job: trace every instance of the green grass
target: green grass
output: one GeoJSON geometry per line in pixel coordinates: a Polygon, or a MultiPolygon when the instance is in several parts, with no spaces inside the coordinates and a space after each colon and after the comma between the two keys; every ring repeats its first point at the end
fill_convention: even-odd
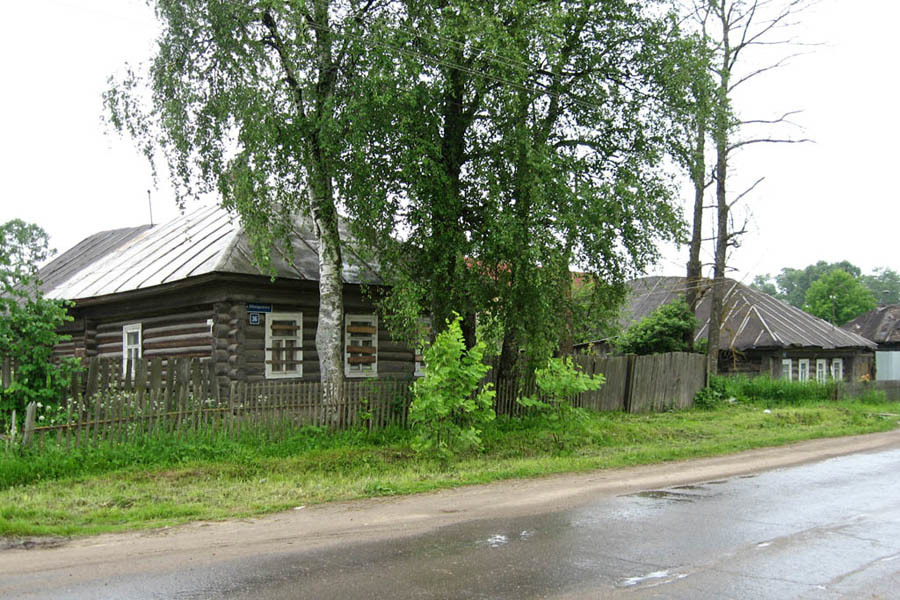
{"type": "Polygon", "coordinates": [[[576,412],[562,421],[543,418],[499,419],[484,433],[485,451],[461,456],[448,463],[419,457],[410,449],[411,433],[399,428],[373,434],[362,430],[332,433],[319,429],[305,429],[281,440],[247,432],[239,440],[161,437],[146,439],[140,444],[103,447],[66,453],[46,449],[39,453],[0,455],[0,536],[82,535],[173,525],[196,520],[214,520],[258,515],[321,502],[411,493],[506,479],[616,467],[707,456],[809,439],[889,430],[897,426],[900,407],[875,396],[862,401],[742,402],[712,410],[691,410],[648,415],[576,412]],[[766,415],[763,404],[774,406],[766,415]]]}

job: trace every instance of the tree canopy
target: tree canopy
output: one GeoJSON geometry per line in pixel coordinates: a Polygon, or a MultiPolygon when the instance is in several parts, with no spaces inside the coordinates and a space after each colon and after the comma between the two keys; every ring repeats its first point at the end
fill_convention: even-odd
{"type": "Polygon", "coordinates": [[[875,308],[877,304],[871,292],[854,276],[841,269],[835,269],[821,277],[812,283],[806,293],[803,309],[816,316],[839,326],[844,324],[858,316],[875,308]]]}
{"type": "Polygon", "coordinates": [[[549,2],[522,0],[511,3],[471,3],[449,8],[438,3],[407,2],[407,19],[393,31],[390,46],[415,49],[395,57],[392,75],[362,83],[372,86],[357,114],[370,125],[365,139],[349,140],[356,163],[369,164],[369,172],[358,171],[342,183],[348,197],[358,198],[357,186],[379,185],[378,204],[358,202],[348,206],[363,237],[378,249],[392,288],[386,303],[400,317],[412,322],[417,308],[426,308],[440,324],[450,313],[491,315],[507,354],[549,355],[571,318],[573,263],[588,271],[595,302],[613,304],[621,298],[623,282],[657,257],[656,240],[673,238],[681,230],[680,216],[672,204],[673,191],[661,166],[666,149],[665,102],[658,66],[676,35],[670,20],[658,18],[639,3],[580,0],[549,2]],[[365,160],[372,147],[382,148],[377,161],[365,160]]]}

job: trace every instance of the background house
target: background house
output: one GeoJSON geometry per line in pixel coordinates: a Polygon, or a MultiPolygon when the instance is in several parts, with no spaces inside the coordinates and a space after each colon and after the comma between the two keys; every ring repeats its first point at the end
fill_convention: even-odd
{"type": "MultiPolygon", "coordinates": [[[[853,380],[873,371],[875,344],[861,336],[840,328],[777,299],[734,280],[727,279],[725,283],[724,311],[720,331],[722,350],[719,363],[720,373],[762,374],[802,381],[815,379],[821,381],[831,378],[853,380]]],[[[624,326],[639,321],[661,306],[684,296],[686,285],[685,277],[646,277],[629,282],[630,291],[623,314],[624,326]]],[[[695,341],[706,339],[708,335],[711,294],[711,280],[702,280],[701,297],[695,312],[700,324],[695,334],[695,341]]]]}
{"type": "Polygon", "coordinates": [[[860,316],[842,327],[846,330],[859,335],[877,344],[876,357],[876,379],[883,381],[900,381],[900,304],[879,307],[860,316]]]}
{"type": "MultiPolygon", "coordinates": [[[[272,274],[262,272],[255,266],[247,234],[227,211],[214,206],[194,210],[167,224],[108,231],[92,235],[42,268],[43,290],[48,297],[74,301],[70,312],[74,319],[64,330],[73,338],[55,349],[58,354],[82,357],[96,356],[124,360],[128,357],[195,357],[212,362],[219,383],[287,378],[309,380],[319,379],[319,368],[315,342],[319,298],[317,244],[309,224],[298,218],[292,234],[293,260],[287,260],[280,251],[272,250],[272,274]]],[[[363,287],[377,288],[380,281],[374,269],[349,242],[343,248],[345,327],[345,374],[349,377],[412,377],[416,363],[413,350],[395,341],[383,325],[363,287]]]]}

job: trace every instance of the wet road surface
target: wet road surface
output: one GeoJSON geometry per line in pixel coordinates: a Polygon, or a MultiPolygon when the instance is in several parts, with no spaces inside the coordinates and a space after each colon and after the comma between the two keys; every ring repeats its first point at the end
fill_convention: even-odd
{"type": "Polygon", "coordinates": [[[123,576],[25,596],[32,598],[343,598],[693,598],[900,598],[900,449],[852,455],[790,468],[616,496],[595,497],[574,508],[514,518],[472,521],[444,527],[430,533],[382,542],[354,543],[318,550],[283,551],[193,566],[186,564],[180,571],[123,576]]]}

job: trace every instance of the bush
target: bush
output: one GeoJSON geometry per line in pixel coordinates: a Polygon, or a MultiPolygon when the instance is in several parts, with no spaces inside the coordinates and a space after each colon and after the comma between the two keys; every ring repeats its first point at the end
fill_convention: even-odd
{"type": "Polygon", "coordinates": [[[643,355],[656,353],[677,352],[690,352],[695,350],[694,344],[690,342],[698,323],[696,318],[684,300],[677,300],[658,308],[645,318],[632,326],[615,342],[618,349],[621,353],[643,355]]]}
{"type": "Polygon", "coordinates": [[[495,418],[493,407],[494,392],[489,384],[479,391],[479,383],[491,367],[482,363],[484,344],[480,342],[466,352],[458,314],[437,337],[425,354],[425,376],[414,384],[414,400],[410,406],[409,419],[415,430],[414,448],[418,451],[445,459],[462,450],[481,448],[481,433],[484,426],[495,418]]]}
{"type": "Polygon", "coordinates": [[[554,408],[559,415],[571,409],[570,400],[579,394],[588,391],[599,389],[606,382],[604,377],[601,373],[593,377],[578,370],[575,366],[571,357],[551,358],[544,367],[535,370],[536,384],[542,395],[542,400],[535,396],[516,399],[520,404],[526,407],[535,407],[546,410],[554,408]]]}
{"type": "Polygon", "coordinates": [[[699,409],[710,410],[718,408],[724,404],[727,398],[724,383],[721,378],[715,377],[710,381],[710,384],[697,392],[694,398],[694,406],[699,409]]]}

